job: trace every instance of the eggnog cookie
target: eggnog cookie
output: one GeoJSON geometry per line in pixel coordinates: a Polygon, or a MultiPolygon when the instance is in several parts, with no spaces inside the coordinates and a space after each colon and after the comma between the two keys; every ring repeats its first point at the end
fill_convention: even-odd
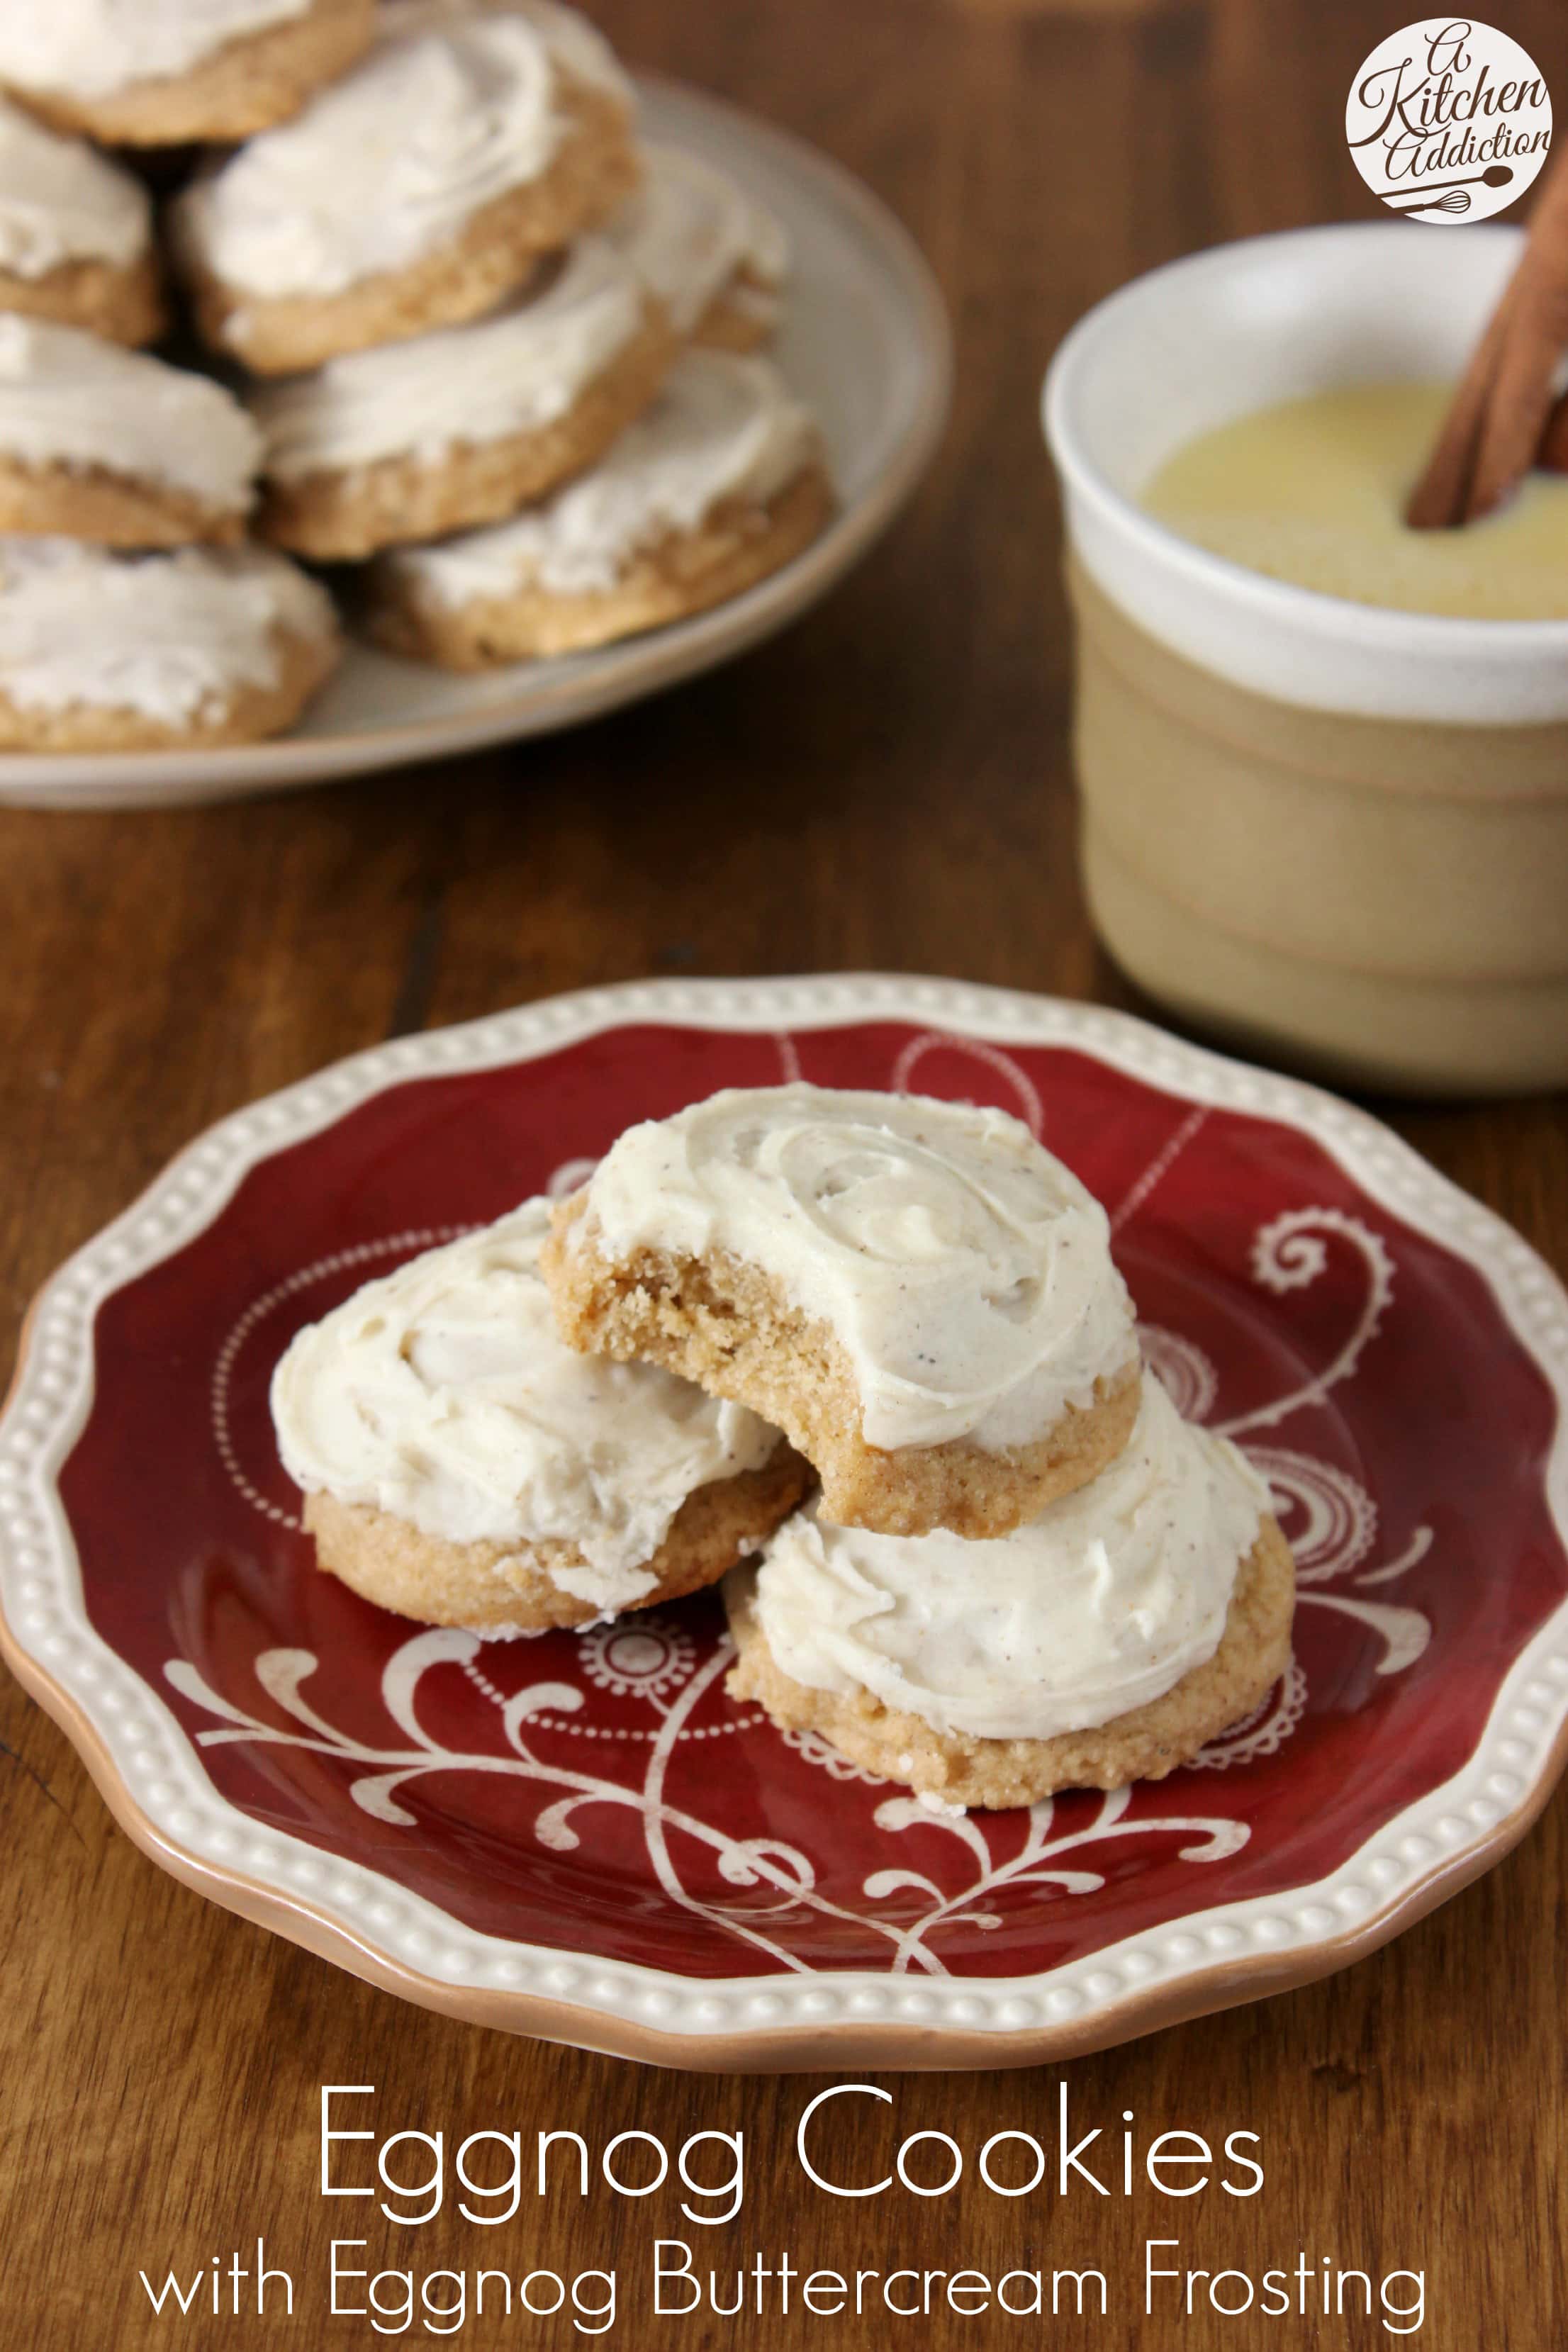
{"type": "Polygon", "coordinates": [[[314,89],[348,67],[372,38],[375,0],[28,0],[0,11],[0,83],[49,123],[115,144],[154,146],[244,139],[292,115],[314,89]]]}
{"type": "Polygon", "coordinates": [[[1110,1255],[1106,1215],[1077,1179],[1004,1112],[914,1097],[795,1086],[724,1092],[622,1135],[581,1192],[558,1207],[542,1261],[563,1337],[584,1349],[661,1364],[761,1412],[783,1429],[822,1476],[824,1517],[904,1537],[943,1528],[967,1537],[1002,1536],[1101,1470],[1123,1446],[1137,1412],[1140,1376],[1130,1298],[1110,1255]]]}
{"type": "Polygon", "coordinates": [[[216,383],[79,330],[17,316],[0,316],[0,533],[60,534],[117,546],[150,548],[202,541],[234,541],[241,538],[261,448],[261,436],[240,404],[216,383]]]}
{"type": "Polygon", "coordinates": [[[741,592],[786,562],[822,530],[833,505],[815,425],[765,361],[694,351],[679,359],[653,404],[590,471],[509,522],[422,547],[396,550],[380,558],[372,583],[372,627],[392,649],[461,670],[597,646],[699,612],[741,592]]]}
{"type": "Polygon", "coordinates": [[[614,211],[637,182],[633,94],[605,44],[583,16],[540,0],[391,0],[380,9],[376,43],[365,58],[284,126],[255,140],[196,181],[174,206],[175,236],[205,337],[263,374],[305,371],[337,356],[476,318],[526,283],[542,254],[558,249],[614,211]]]}
{"type": "Polygon", "coordinates": [[[782,222],[729,175],[684,149],[649,142],[643,147],[644,183],[605,231],[661,303],[678,333],[700,343],[739,351],[752,350],[767,340],[777,321],[788,264],[788,241],[782,222]]]}
{"type": "Polygon", "coordinates": [[[258,388],[251,404],[265,438],[263,531],[283,546],[324,561],[364,557],[385,546],[499,520],[594,463],[655,394],[675,351],[672,332],[625,264],[598,239],[584,239],[542,287],[471,325],[347,355],[310,374],[258,388]]]}
{"type": "Polygon", "coordinates": [[[261,549],[185,549],[171,553],[125,554],[67,539],[0,539],[0,746],[7,750],[87,751],[206,748],[253,740],[288,727],[335,665],[340,648],[336,619],[326,593],[284,559],[261,549]]]}
{"type": "Polygon", "coordinates": [[[739,1659],[728,1684],[734,1696],[755,1699],[782,1727],[816,1730],[855,1763],[946,1803],[997,1809],[1030,1803],[1068,1787],[1111,1788],[1167,1775],[1260,1703],[1289,1661],[1294,1567],[1263,1486],[1233,1446],[1185,1424],[1152,1379],[1126,1449],[1100,1476],[1004,1539],[969,1544],[945,1533],[911,1540],[825,1525],[811,1510],[795,1515],[771,1541],[758,1568],[737,1570],[725,1590],[739,1659]]]}
{"type": "Polygon", "coordinates": [[[406,1615],[500,1634],[579,1624],[710,1585],[773,1531],[801,1498],[810,1474],[776,1433],[751,1413],[654,1369],[585,1360],[560,1343],[537,1261],[549,1222],[548,1202],[534,1200],[489,1226],[415,1258],[297,1336],[274,1374],[271,1406],[284,1465],[307,1495],[305,1517],[321,1566],[372,1601],[406,1615]]]}
{"type": "Polygon", "coordinates": [[[705,310],[692,330],[690,341],[701,347],[742,352],[754,352],[770,343],[778,329],[784,308],[781,284],[751,261],[743,261],[705,310]]]}
{"type": "Polygon", "coordinates": [[[39,316],[133,346],[156,339],[164,323],[159,269],[153,247],[151,202],[142,183],[80,140],[52,131],[22,109],[0,97],[0,310],[39,316]]]}

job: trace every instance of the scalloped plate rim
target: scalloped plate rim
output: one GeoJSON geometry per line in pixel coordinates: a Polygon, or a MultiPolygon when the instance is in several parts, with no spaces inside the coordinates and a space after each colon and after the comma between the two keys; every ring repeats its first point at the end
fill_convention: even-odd
{"type": "Polygon", "coordinates": [[[177,1251],[216,1219],[250,1167],[329,1127],[357,1104],[406,1081],[524,1062],[605,1030],[649,1020],[712,1030],[814,1029],[889,1018],[994,1042],[1066,1046],[1183,1097],[1279,1119],[1318,1143],[1375,1200],[1476,1268],[1555,1399],[1559,1417],[1543,1483],[1553,1526],[1568,1541],[1568,1293],[1527,1242],[1372,1118],[1303,1081],[1260,1070],[1100,1006],[918,975],[847,974],[784,979],[630,982],[563,995],[366,1049],[220,1119],[178,1153],[134,1202],[46,1281],[28,1311],[0,1425],[0,1460],[21,1431],[41,1487],[43,1571],[53,1575],[61,1629],[28,1639],[12,1620],[15,1547],[0,1525],[0,1654],[75,1745],[115,1819],[146,1853],[196,1891],[398,1995],[459,2018],[643,2061],[711,2071],[810,2071],[858,2063],[907,2069],[1036,2064],[1072,2056],[1325,1975],[1375,1949],[1502,1858],[1538,1818],[1568,1759],[1568,1600],[1514,1657],[1470,1757],[1448,1780],[1402,1810],[1324,1879],[1285,1893],[1197,1907],[1053,1971],[920,1986],[866,1969],[709,1979],[482,1936],[365,1864],[327,1858],[305,1841],[254,1823],[206,1782],[194,1745],[160,1695],[87,1621],[76,1553],[55,1482],[93,1402],[89,1350],[74,1382],[39,1391],[40,1329],[58,1315],[89,1334],[99,1302],[177,1251]],[[89,1689],[120,1677],[237,1839],[277,1853],[277,1872],[262,1877],[198,1849],[186,1805],[144,1801],[82,1691],[48,1663],[50,1640],[68,1650],[75,1641],[89,1689]],[[436,1940],[465,1948],[443,1972],[413,1965],[307,1883],[328,1877],[396,1902],[436,1940]],[[1556,1681],[1552,1705],[1532,1699],[1533,1753],[1514,1801],[1476,1811],[1499,1738],[1531,1738],[1524,1725],[1500,1730],[1527,1680],[1556,1681]],[[1264,1923],[1269,1934],[1205,1962],[1150,1959],[1150,1945],[1264,1923]],[[1421,1860],[1397,1864],[1387,1848],[1449,1820],[1421,1860]],[[1329,1908],[1343,1927],[1310,1930],[1283,1915],[1329,1908]],[[171,1202],[177,1220],[153,1235],[134,1231],[171,1202]],[[1112,1993],[1079,1991],[1073,1979],[1121,1977],[1112,1993]],[[1371,1864],[1383,1870],[1383,1898],[1356,1885],[1371,1864]]]}

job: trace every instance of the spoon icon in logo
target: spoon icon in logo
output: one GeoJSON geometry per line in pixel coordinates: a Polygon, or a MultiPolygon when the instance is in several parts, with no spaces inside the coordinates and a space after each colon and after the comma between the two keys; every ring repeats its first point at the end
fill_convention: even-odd
{"type": "Polygon", "coordinates": [[[1471,201],[1466,191],[1471,184],[1498,188],[1508,184],[1513,178],[1512,167],[1503,163],[1494,163],[1480,173],[1426,194],[1415,201],[1394,202],[1395,192],[1383,192],[1392,210],[1411,213],[1433,210],[1458,215],[1469,210],[1471,201]]]}

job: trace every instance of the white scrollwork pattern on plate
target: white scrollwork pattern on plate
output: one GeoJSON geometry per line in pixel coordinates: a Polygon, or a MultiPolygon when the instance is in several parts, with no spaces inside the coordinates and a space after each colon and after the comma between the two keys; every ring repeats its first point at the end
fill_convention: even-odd
{"type": "MultiPolygon", "coordinates": [[[[219,1721],[195,1735],[203,1747],[238,1742],[306,1749],[347,1766],[353,1803],[389,1827],[418,1827],[398,1792],[435,1774],[502,1775],[540,1791],[531,1834],[555,1854],[580,1850],[596,1811],[635,1812],[653,1876],[668,1901],[742,1940],[782,1969],[810,1972],[793,1931],[809,1912],[851,1922],[881,1940],[891,1972],[948,1973],[934,1941],[955,1928],[994,1930],[1019,1891],[1068,1899],[1105,1885],[1104,1848],[1119,1840],[1174,1841],[1182,1862],[1201,1865],[1237,1852],[1250,1833],[1239,1820],[1137,1808],[1128,1789],[1098,1795],[1087,1818],[1048,1801],[1011,1815],[968,1815],[899,1792],[876,1802],[873,1818],[893,1858],[864,1878],[861,1904],[850,1910],[824,1893],[813,1858],[797,1844],[724,1828],[670,1794],[671,1765],[683,1744],[766,1728],[760,1715],[702,1709],[734,1654],[724,1636],[706,1652],[677,1617],[648,1612],[590,1629],[576,1642],[572,1667],[508,1694],[481,1664],[479,1636],[446,1628],[412,1633],[386,1661],[380,1691],[391,1734],[383,1745],[338,1731],[329,1717],[330,1674],[306,1648],[270,1648],[255,1660],[256,1681],[289,1723],[268,1723],[212,1688],[190,1660],[171,1659],[164,1671],[180,1696],[219,1721]],[[457,1669],[488,1704],[476,1746],[449,1748],[425,1728],[419,1701],[426,1676],[457,1669]],[[603,1771],[540,1752],[566,1737],[603,1771]],[[910,1860],[894,1848],[920,1830],[940,1842],[910,1860]],[[605,1701],[635,1702],[637,1721],[605,1720],[605,1701]],[[500,1745],[484,1745],[482,1726],[494,1722],[500,1745]],[[923,1865],[933,1852],[947,1859],[941,1874],[923,1865]]],[[[1400,1674],[1423,1654],[1431,1627],[1416,1609],[1366,1593],[1396,1582],[1427,1555],[1433,1533],[1417,1527],[1394,1558],[1380,1558],[1378,1507],[1358,1476],[1300,1448],[1257,1442],[1257,1434],[1309,1412],[1351,1379],[1393,1303],[1395,1267],[1387,1244],[1363,1221],[1333,1208],[1307,1206],[1279,1214],[1253,1236],[1248,1272],[1283,1312],[1346,1254],[1360,1292],[1321,1369],[1216,1427],[1240,1440],[1268,1485],[1297,1560],[1300,1607],[1339,1612],[1377,1636],[1379,1675],[1400,1674]]],[[[302,1269],[258,1299],[226,1338],[213,1378],[213,1433],[226,1471],[255,1507],[284,1528],[299,1524],[245,1475],[230,1429],[229,1393],[236,1357],[278,1308],[326,1275],[382,1261],[449,1236],[454,1228],[371,1242],[302,1269]]],[[[1277,1753],[1300,1723],[1309,1698],[1308,1672],[1294,1655],[1280,1681],[1247,1718],[1208,1744],[1195,1766],[1222,1772],[1277,1753]]],[[[1147,1364],[1189,1419],[1207,1422],[1218,1401],[1220,1378],[1207,1351],[1184,1332],[1148,1324],[1141,1329],[1147,1364]]],[[[1003,1049],[932,1030],[904,1045],[889,1076],[894,1087],[908,1087],[928,1053],[957,1050],[1001,1082],[1037,1134],[1045,1118],[1029,1075],[1003,1049]]],[[[1117,1231],[1135,1217],[1202,1123],[1203,1111],[1185,1111],[1130,1186],[1115,1216],[1117,1231]]],[[[781,1735],[800,1759],[837,1783],[887,1786],[808,1730],[781,1735]]],[[[590,1172],[592,1161],[566,1160],[549,1185],[558,1197],[590,1172]]],[[[794,1039],[777,1038],[784,1076],[802,1066],[794,1039]]]]}
{"type": "Polygon", "coordinates": [[[1211,1360],[1196,1343],[1175,1331],[1140,1322],[1139,1338],[1146,1369],[1159,1380],[1184,1419],[1202,1423],[1212,1411],[1217,1395],[1217,1376],[1211,1360]]]}
{"type": "Polygon", "coordinates": [[[806,1910],[868,1929],[885,1943],[893,1972],[948,1973],[927,1939],[945,1927],[994,1927],[998,1916],[973,1906],[1014,1886],[1051,1887],[1068,1895],[1103,1885],[1103,1874],[1062,1860],[1068,1853],[1080,1858],[1113,1836],[1180,1837],[1182,1859],[1204,1863],[1236,1852],[1247,1837],[1246,1826],[1222,1818],[1129,1816],[1130,1790],[1103,1797],[1090,1823],[1051,1839],[1052,1804],[1031,1808],[1016,1852],[1005,1852],[1011,1832],[998,1828],[999,1852],[978,1824],[900,1796],[878,1807],[877,1824],[891,1833],[922,1824],[959,1838],[977,1864],[972,1882],[948,1895],[918,1871],[896,1869],[872,1874],[864,1887],[869,1908],[852,1912],[820,1891],[813,1861],[795,1845],[764,1835],[740,1837],[670,1799],[667,1784],[672,1755],[692,1712],[730,1664],[733,1653],[726,1637],[658,1707],[662,1720],[637,1778],[624,1781],[537,1754],[529,1732],[576,1714],[586,1703],[581,1687],[563,1680],[530,1682],[499,1708],[505,1749],[447,1748],[423,1726],[419,1710],[420,1685],[433,1670],[468,1665],[479,1647],[479,1636],[453,1629],[429,1629],[401,1643],[382,1672],[381,1702],[399,1738],[379,1746],[338,1730],[304,1693],[321,1664],[309,1650],[274,1649],[256,1659],[256,1676],[265,1693],[300,1728],[266,1723],[215,1692],[189,1660],[172,1660],[164,1669],[173,1688],[221,1721],[195,1735],[200,1747],[246,1743],[304,1750],[350,1765],[349,1792],[361,1810],[388,1826],[415,1829],[418,1820],[399,1800],[399,1791],[429,1776],[455,1772],[505,1777],[552,1793],[531,1825],[540,1844],[559,1854],[581,1848],[584,1818],[600,1807],[637,1813],[657,1883],[670,1901],[759,1949],[784,1969],[808,1973],[811,1964],[786,1941],[791,1922],[806,1910]],[[677,1836],[709,1859],[719,1880],[752,1898],[734,1905],[692,1886],[672,1847],[677,1836]],[[929,1898],[929,1907],[911,1922],[878,1907],[912,1892],[929,1898]]]}
{"type": "Polygon", "coordinates": [[[1304,1713],[1308,1694],[1307,1677],[1298,1660],[1292,1655],[1280,1680],[1249,1715],[1213,1741],[1193,1761],[1193,1769],[1225,1770],[1276,1753],[1293,1734],[1304,1713]]]}

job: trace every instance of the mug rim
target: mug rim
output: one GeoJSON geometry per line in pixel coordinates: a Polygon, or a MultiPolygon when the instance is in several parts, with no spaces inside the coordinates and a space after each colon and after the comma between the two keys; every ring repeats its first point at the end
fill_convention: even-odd
{"type": "MultiPolygon", "coordinates": [[[[1065,488],[1134,544],[1141,554],[1186,580],[1194,590],[1224,604],[1242,604],[1282,627],[1298,626],[1326,641],[1444,661],[1536,656],[1559,662],[1568,651],[1568,618],[1482,618],[1429,613],[1355,601],[1268,575],[1187,540],[1122,492],[1086,454],[1078,439],[1071,411],[1079,376],[1109,324],[1137,310],[1152,290],[1185,275],[1220,276],[1272,247],[1378,239],[1389,244],[1412,235],[1412,225],[1376,221],[1321,225],[1271,232],[1201,248],[1142,273],[1102,298],[1079,319],[1058,345],[1046,371],[1039,398],[1044,437],[1065,488]]],[[[1488,223],[1438,233],[1523,246],[1523,230],[1504,223],[1488,223]]]]}

